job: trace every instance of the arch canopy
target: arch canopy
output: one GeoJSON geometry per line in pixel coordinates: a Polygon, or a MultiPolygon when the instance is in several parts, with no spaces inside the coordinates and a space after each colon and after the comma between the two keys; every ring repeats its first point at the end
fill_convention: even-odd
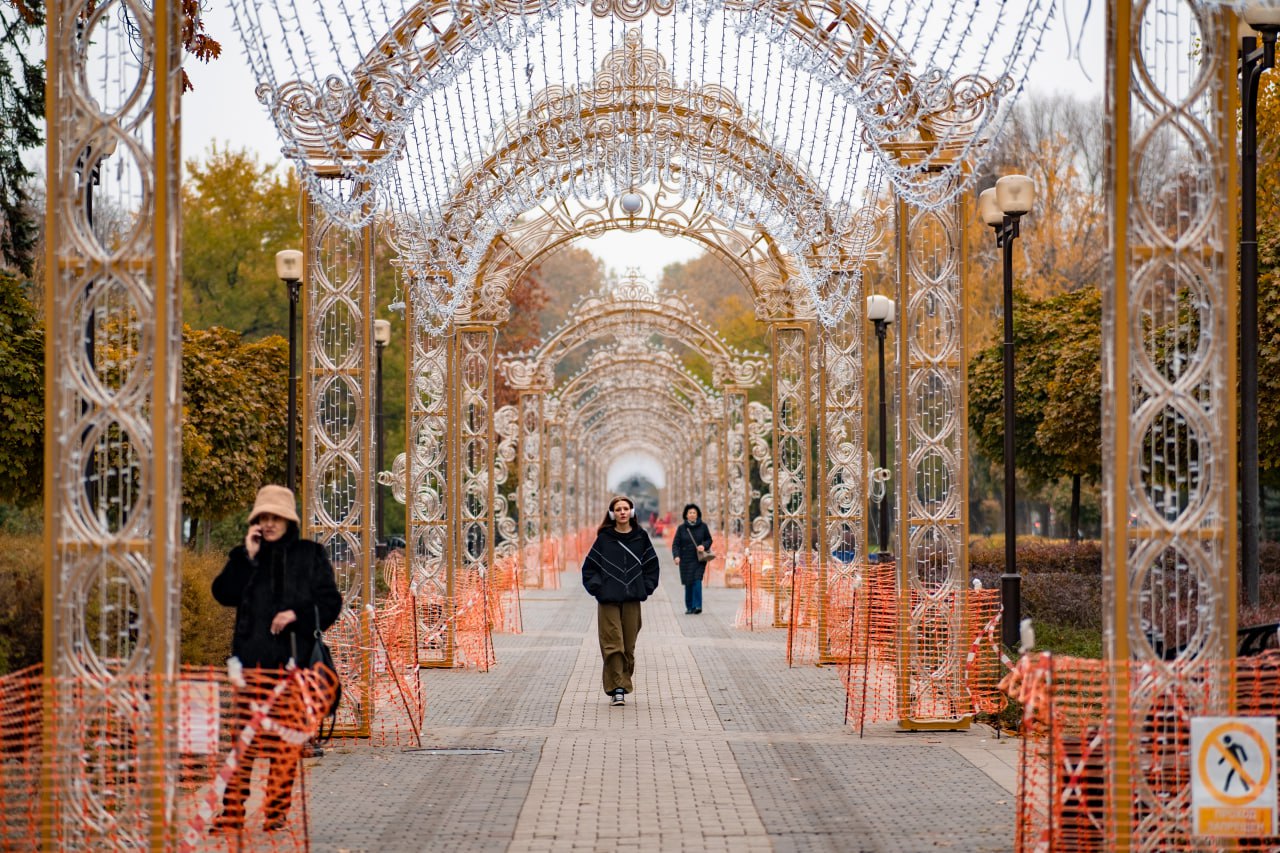
{"type": "Polygon", "coordinates": [[[790,254],[825,323],[844,312],[852,292],[830,278],[853,273],[865,244],[856,214],[889,177],[901,195],[924,207],[946,204],[966,183],[1005,115],[1000,98],[1019,89],[1053,7],[1047,0],[1030,0],[1020,14],[1004,4],[951,0],[942,11],[937,0],[888,0],[748,3],[743,0],[613,0],[494,3],[485,0],[364,3],[357,13],[343,0],[231,0],[263,100],[311,195],[333,216],[352,225],[389,213],[409,261],[404,273],[444,325],[471,291],[486,245],[525,211],[552,197],[595,203],[684,174],[678,185],[686,199],[712,205],[724,222],[753,221],[766,227],[790,254]],[[454,288],[443,296],[429,287],[447,279],[454,288]]]}

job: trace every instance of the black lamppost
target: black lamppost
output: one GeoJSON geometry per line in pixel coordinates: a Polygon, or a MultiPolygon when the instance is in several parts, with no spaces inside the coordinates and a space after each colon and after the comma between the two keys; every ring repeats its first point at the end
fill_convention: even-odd
{"type": "MultiPolygon", "coordinates": [[[[885,344],[888,327],[895,319],[895,303],[888,296],[872,295],[867,298],[867,317],[874,323],[879,355],[879,469],[887,472],[887,403],[885,357],[885,344]]],[[[877,562],[884,563],[894,558],[890,552],[889,513],[888,493],[880,499],[879,514],[879,536],[877,562]]]]}
{"type": "Polygon", "coordinates": [[[297,313],[303,269],[303,253],[299,250],[290,249],[276,252],[276,269],[278,277],[284,281],[287,287],[289,302],[288,373],[287,394],[287,428],[286,481],[288,488],[297,490],[297,475],[297,353],[297,313]]]}
{"type": "Polygon", "coordinates": [[[995,187],[983,191],[979,197],[979,210],[982,220],[994,230],[998,247],[1003,250],[1003,284],[1004,452],[1004,503],[1005,563],[1001,583],[1002,621],[1001,637],[1005,646],[1012,648],[1018,646],[1021,620],[1020,576],[1016,563],[1016,488],[1014,435],[1015,431],[1014,379],[1015,353],[1013,322],[1013,243],[1019,235],[1019,219],[1032,208],[1034,200],[1034,186],[1030,178],[1022,175],[1007,175],[998,180],[995,187]]]}
{"type": "MultiPolygon", "coordinates": [[[[374,322],[374,338],[376,353],[375,401],[376,427],[376,466],[378,475],[384,470],[384,425],[383,402],[383,353],[391,338],[391,322],[377,318],[374,322]]],[[[376,490],[376,541],[384,542],[384,487],[375,475],[374,486],[376,490]]]]}
{"type": "Polygon", "coordinates": [[[1240,402],[1241,561],[1246,600],[1251,607],[1259,604],[1258,556],[1260,532],[1260,492],[1258,470],[1258,318],[1257,295],[1258,259],[1256,223],[1257,135],[1257,103],[1261,74],[1274,66],[1277,35],[1280,30],[1280,8],[1266,8],[1253,4],[1244,10],[1242,18],[1254,31],[1243,36],[1240,58],[1242,125],[1240,266],[1241,270],[1240,317],[1240,402]]]}

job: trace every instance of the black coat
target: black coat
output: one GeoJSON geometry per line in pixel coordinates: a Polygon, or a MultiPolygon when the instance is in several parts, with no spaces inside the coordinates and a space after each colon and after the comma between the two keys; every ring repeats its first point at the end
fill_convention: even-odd
{"type": "Polygon", "coordinates": [[[213,597],[222,605],[237,607],[231,652],[246,667],[280,668],[284,666],[293,654],[296,640],[297,664],[304,666],[310,662],[318,609],[320,631],[325,630],[336,621],[342,606],[341,595],[337,589],[333,569],[325,549],[314,541],[299,538],[296,527],[290,523],[288,531],[277,543],[262,542],[256,559],[250,559],[243,543],[233,549],[223,570],[212,584],[213,597]],[[277,613],[292,609],[298,619],[278,635],[270,634],[270,626],[277,613]]]}
{"type": "Polygon", "coordinates": [[[701,544],[710,552],[713,540],[708,526],[700,519],[696,524],[690,525],[686,522],[679,525],[674,536],[672,546],[672,556],[679,559],[679,568],[682,585],[689,585],[704,578],[705,564],[697,559],[696,545],[701,544]]]}
{"type": "Polygon", "coordinates": [[[583,584],[587,591],[601,603],[616,603],[645,600],[655,591],[659,581],[659,561],[647,533],[637,525],[623,535],[611,527],[600,530],[582,566],[583,584]]]}

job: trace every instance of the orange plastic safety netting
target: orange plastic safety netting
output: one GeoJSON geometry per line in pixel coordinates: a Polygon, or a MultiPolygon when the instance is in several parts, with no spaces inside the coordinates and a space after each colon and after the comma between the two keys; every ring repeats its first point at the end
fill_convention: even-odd
{"type": "Polygon", "coordinates": [[[244,670],[233,680],[226,670],[184,667],[178,676],[121,675],[110,678],[47,678],[38,666],[0,677],[0,839],[5,849],[142,849],[159,840],[166,848],[205,849],[299,850],[308,848],[303,746],[314,736],[336,688],[335,676],[328,669],[244,670]],[[155,734],[159,711],[165,713],[168,749],[158,748],[155,734]]]}
{"type": "Polygon", "coordinates": [[[771,542],[752,542],[741,556],[738,569],[744,596],[743,602],[735,618],[735,627],[745,630],[760,630],[773,627],[776,602],[775,589],[774,557],[771,542]]]}
{"type": "MultiPolygon", "coordinates": [[[[1176,672],[1164,663],[1114,662],[1039,654],[1024,656],[1002,682],[1002,688],[1023,704],[1024,737],[1021,747],[1018,801],[1017,849],[1021,851],[1098,851],[1113,849],[1126,837],[1132,849],[1180,851],[1222,849],[1208,839],[1194,837],[1190,795],[1193,767],[1190,730],[1194,709],[1221,707],[1218,713],[1270,717],[1280,716],[1280,652],[1272,650],[1254,657],[1180,665],[1176,672]],[[1124,755],[1131,770],[1128,786],[1119,786],[1115,769],[1124,755]],[[1234,685],[1233,693],[1215,699],[1215,686],[1234,685]]],[[[1280,837],[1230,840],[1233,849],[1277,849],[1280,837]]]]}
{"type": "Polygon", "coordinates": [[[364,610],[344,609],[335,623],[325,634],[343,687],[342,700],[332,727],[336,737],[368,738],[376,745],[419,745],[426,698],[419,676],[417,602],[412,592],[403,551],[395,550],[379,563],[376,581],[378,595],[377,604],[364,610]]]}
{"type": "Polygon", "coordinates": [[[493,628],[494,632],[520,634],[523,630],[520,587],[520,562],[518,554],[513,553],[496,558],[489,587],[490,609],[493,619],[493,628]]]}
{"type": "Polygon", "coordinates": [[[980,712],[996,713],[1006,702],[998,687],[1003,671],[998,632],[1000,606],[998,590],[939,590],[930,596],[914,590],[907,602],[898,595],[897,565],[886,563],[865,565],[860,577],[829,589],[828,619],[831,648],[847,692],[847,719],[859,731],[868,722],[954,719],[980,712]]]}

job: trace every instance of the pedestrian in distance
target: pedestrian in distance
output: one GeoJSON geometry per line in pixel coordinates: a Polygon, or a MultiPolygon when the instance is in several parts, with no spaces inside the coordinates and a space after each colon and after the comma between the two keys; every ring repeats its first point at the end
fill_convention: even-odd
{"type": "Polygon", "coordinates": [[[625,695],[634,691],[635,648],[636,639],[641,627],[641,603],[655,591],[659,582],[659,560],[648,535],[634,518],[635,506],[629,497],[617,496],[610,500],[608,510],[582,566],[583,586],[598,602],[598,633],[603,665],[603,688],[614,706],[625,705],[625,695]]]}
{"type": "Polygon", "coordinates": [[[672,555],[680,573],[681,582],[685,590],[685,615],[702,614],[702,584],[705,572],[705,563],[702,555],[710,553],[713,540],[708,526],[702,519],[700,507],[693,503],[685,505],[683,513],[684,521],[677,529],[672,542],[672,555]]]}
{"type": "MultiPolygon", "coordinates": [[[[230,552],[226,565],[211,585],[213,597],[222,605],[237,608],[230,651],[244,668],[284,670],[291,661],[304,666],[310,661],[317,629],[322,632],[336,621],[343,603],[336,585],[334,571],[325,548],[314,541],[301,538],[293,491],[280,485],[268,485],[260,488],[250,515],[245,541],[230,552]]],[[[299,758],[286,759],[288,752],[275,736],[265,732],[255,735],[255,745],[237,767],[224,795],[222,812],[214,824],[214,830],[237,831],[243,830],[254,757],[259,752],[271,755],[271,769],[264,807],[265,827],[269,832],[285,827],[299,758]]],[[[249,717],[251,708],[237,708],[238,716],[249,717]]]]}

